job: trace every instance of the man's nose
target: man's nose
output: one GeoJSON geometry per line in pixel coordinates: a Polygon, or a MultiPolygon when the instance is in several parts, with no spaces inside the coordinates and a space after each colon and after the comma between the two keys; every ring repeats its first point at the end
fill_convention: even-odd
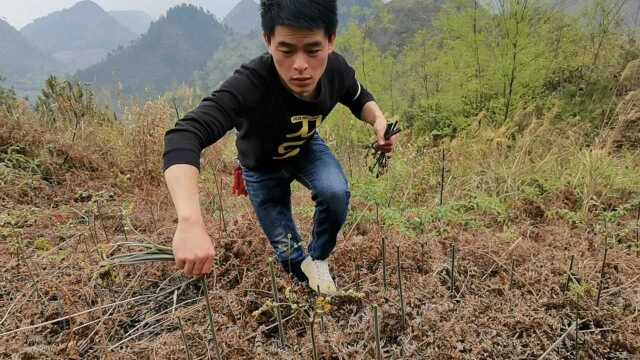
{"type": "Polygon", "coordinates": [[[308,68],[308,64],[304,55],[300,54],[295,57],[294,66],[294,70],[298,72],[303,72],[307,70],[308,68]]]}

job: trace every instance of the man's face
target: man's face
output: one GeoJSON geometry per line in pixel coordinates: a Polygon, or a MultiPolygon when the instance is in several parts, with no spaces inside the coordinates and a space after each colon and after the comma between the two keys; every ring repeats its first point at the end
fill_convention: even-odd
{"type": "Polygon", "coordinates": [[[274,61],[277,70],[285,86],[296,95],[307,100],[314,98],[316,85],[326,69],[328,56],[334,50],[335,34],[328,38],[323,30],[307,30],[285,26],[277,26],[271,39],[265,36],[265,41],[274,61]]]}

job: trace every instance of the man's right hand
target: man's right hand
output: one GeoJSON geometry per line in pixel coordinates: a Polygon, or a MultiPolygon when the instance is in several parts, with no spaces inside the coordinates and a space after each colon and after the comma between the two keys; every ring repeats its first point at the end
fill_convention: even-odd
{"type": "Polygon", "coordinates": [[[176,260],[176,267],[184,272],[185,275],[194,277],[207,274],[211,271],[215,255],[215,250],[210,238],[202,221],[179,221],[172,243],[174,255],[176,260]]]}

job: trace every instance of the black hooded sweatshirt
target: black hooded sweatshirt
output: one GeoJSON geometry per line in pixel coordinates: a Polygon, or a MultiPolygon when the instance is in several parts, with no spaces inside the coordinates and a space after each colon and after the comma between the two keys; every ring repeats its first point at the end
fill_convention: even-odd
{"type": "Polygon", "coordinates": [[[199,168],[201,151],[221,138],[234,127],[237,131],[236,144],[240,164],[251,170],[285,165],[288,159],[295,157],[308,142],[338,102],[347,106],[356,117],[360,118],[364,104],[375,99],[356,79],[354,70],[341,55],[334,52],[329,55],[326,69],[319,81],[315,101],[301,100],[285,87],[278,74],[271,55],[266,53],[243,65],[213,93],[202,100],[198,107],[183,117],[165,134],[164,171],[174,164],[188,164],[199,168]]]}

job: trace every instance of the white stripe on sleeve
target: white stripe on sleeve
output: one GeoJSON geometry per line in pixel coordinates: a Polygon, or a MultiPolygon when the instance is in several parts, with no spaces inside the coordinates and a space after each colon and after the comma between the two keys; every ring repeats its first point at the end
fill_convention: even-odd
{"type": "Polygon", "coordinates": [[[353,101],[354,101],[360,96],[361,92],[361,86],[359,82],[357,82],[358,84],[358,91],[356,95],[352,100],[353,101]]]}

